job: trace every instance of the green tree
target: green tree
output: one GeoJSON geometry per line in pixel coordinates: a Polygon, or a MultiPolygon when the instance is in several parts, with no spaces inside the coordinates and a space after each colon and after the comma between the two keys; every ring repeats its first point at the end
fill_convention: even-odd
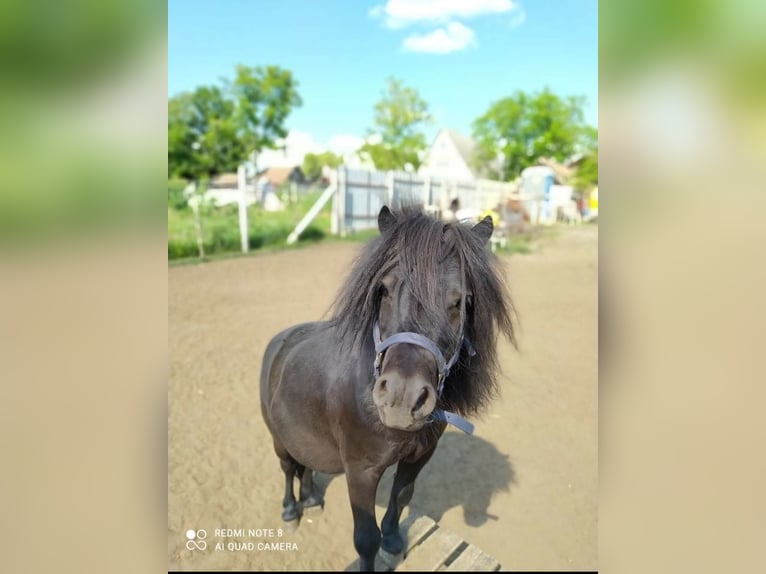
{"type": "Polygon", "coordinates": [[[191,125],[194,112],[190,93],[184,93],[169,99],[168,104],[168,177],[183,177],[193,179],[195,171],[194,150],[198,137],[191,125]]]}
{"type": "Polygon", "coordinates": [[[252,68],[238,65],[234,81],[224,80],[223,86],[202,86],[190,93],[183,93],[170,99],[168,103],[168,176],[197,180],[227,171],[233,171],[252,153],[274,145],[276,140],[287,135],[285,121],[292,110],[302,104],[297,88],[297,82],[290,71],[273,66],[252,68]]]}
{"type": "Polygon", "coordinates": [[[494,171],[495,176],[505,180],[515,179],[523,169],[536,163],[539,157],[543,156],[563,161],[575,153],[584,134],[583,111],[584,97],[561,98],[546,88],[536,94],[529,94],[519,91],[492,104],[485,114],[473,122],[473,134],[477,144],[473,167],[494,171]],[[503,161],[499,171],[495,168],[498,156],[503,156],[503,161]]]}
{"type": "Polygon", "coordinates": [[[581,142],[583,158],[571,183],[576,189],[584,191],[598,185],[598,132],[596,128],[589,126],[583,130],[582,143],[581,142]]]}
{"type": "Polygon", "coordinates": [[[252,68],[242,65],[237,65],[235,81],[227,85],[236,105],[235,121],[237,126],[237,133],[248,151],[258,153],[263,149],[273,147],[276,140],[287,135],[285,121],[293,109],[302,106],[302,100],[297,90],[298,84],[290,71],[274,66],[252,68]]]}
{"type": "Polygon", "coordinates": [[[242,141],[238,136],[238,130],[234,115],[235,105],[220,88],[213,86],[198,87],[194,92],[179,95],[169,101],[168,134],[168,168],[170,177],[182,177],[194,180],[232,170],[245,158],[246,152],[242,141]]]}
{"type": "Polygon", "coordinates": [[[388,77],[386,90],[382,93],[381,98],[375,105],[374,127],[367,131],[369,135],[376,134],[380,135],[380,141],[373,144],[366,142],[357,153],[369,155],[376,168],[381,170],[404,169],[407,164],[411,164],[415,169],[420,166],[420,153],[426,149],[426,140],[422,129],[432,121],[427,104],[420,96],[417,90],[406,86],[398,79],[388,77]]]}
{"type": "Polygon", "coordinates": [[[343,164],[343,158],[331,152],[327,151],[319,154],[307,153],[304,157],[302,168],[303,173],[308,181],[313,181],[319,178],[321,175],[323,167],[335,168],[343,164]]]}

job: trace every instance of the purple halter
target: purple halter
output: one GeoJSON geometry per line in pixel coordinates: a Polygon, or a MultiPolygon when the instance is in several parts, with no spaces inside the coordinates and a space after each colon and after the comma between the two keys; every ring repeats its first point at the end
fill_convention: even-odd
{"type": "MultiPolygon", "coordinates": [[[[438,372],[437,395],[441,397],[445,381],[451,369],[458,360],[462,347],[466,346],[469,356],[473,356],[477,353],[468,339],[461,333],[459,342],[449,361],[445,361],[443,353],[431,340],[420,334],[412,332],[402,332],[396,333],[381,341],[379,323],[376,319],[373,328],[373,335],[375,346],[376,356],[373,366],[373,373],[376,378],[380,376],[380,371],[385,350],[396,344],[403,343],[412,344],[428,350],[435,358],[437,365],[438,372]]],[[[435,409],[432,414],[432,419],[454,425],[468,434],[472,434],[474,429],[472,424],[458,415],[441,409],[435,409]]]]}

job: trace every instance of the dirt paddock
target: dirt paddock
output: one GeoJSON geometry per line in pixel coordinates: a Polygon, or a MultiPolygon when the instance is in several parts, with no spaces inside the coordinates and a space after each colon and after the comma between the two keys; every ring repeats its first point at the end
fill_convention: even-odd
{"type": "MultiPolygon", "coordinates": [[[[352,541],[352,522],[344,475],[317,477],[326,499],[324,511],[305,515],[297,531],[285,532],[280,517],[284,480],[259,408],[258,381],[262,354],[269,339],[286,326],[323,317],[360,246],[352,243],[327,243],[296,250],[169,269],[169,344],[170,350],[168,480],[168,568],[178,570],[341,570],[357,558],[352,541]],[[187,541],[188,530],[206,531],[187,541]]],[[[518,352],[505,339],[499,342],[502,396],[476,424],[474,437],[450,428],[417,481],[411,510],[429,516],[497,559],[506,570],[597,570],[597,418],[598,398],[597,313],[598,229],[592,226],[562,228],[554,239],[529,254],[502,257],[520,319],[518,352]]],[[[378,521],[382,518],[393,473],[389,468],[380,484],[377,500],[378,521]]]]}

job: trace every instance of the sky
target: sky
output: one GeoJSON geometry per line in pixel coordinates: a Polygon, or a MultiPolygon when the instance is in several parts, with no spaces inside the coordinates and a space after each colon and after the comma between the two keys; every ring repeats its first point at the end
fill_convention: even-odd
{"type": "Polygon", "coordinates": [[[425,132],[430,141],[441,128],[450,128],[470,136],[472,122],[498,100],[517,91],[536,92],[547,86],[560,96],[586,96],[585,122],[598,126],[598,0],[168,0],[168,96],[233,77],[235,65],[276,65],[293,71],[304,105],[292,112],[287,121],[291,143],[305,151],[349,152],[358,147],[372,126],[374,104],[380,99],[387,77],[396,77],[418,90],[435,119],[425,132]]]}

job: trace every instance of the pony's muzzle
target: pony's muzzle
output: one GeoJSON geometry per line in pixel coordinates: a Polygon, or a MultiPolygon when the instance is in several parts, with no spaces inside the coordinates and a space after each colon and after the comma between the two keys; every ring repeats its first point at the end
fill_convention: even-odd
{"type": "Polygon", "coordinates": [[[404,377],[395,372],[381,374],[377,379],[373,388],[373,400],[377,408],[381,420],[386,426],[403,430],[416,430],[422,427],[435,407],[437,398],[435,388],[420,376],[404,377]]]}

